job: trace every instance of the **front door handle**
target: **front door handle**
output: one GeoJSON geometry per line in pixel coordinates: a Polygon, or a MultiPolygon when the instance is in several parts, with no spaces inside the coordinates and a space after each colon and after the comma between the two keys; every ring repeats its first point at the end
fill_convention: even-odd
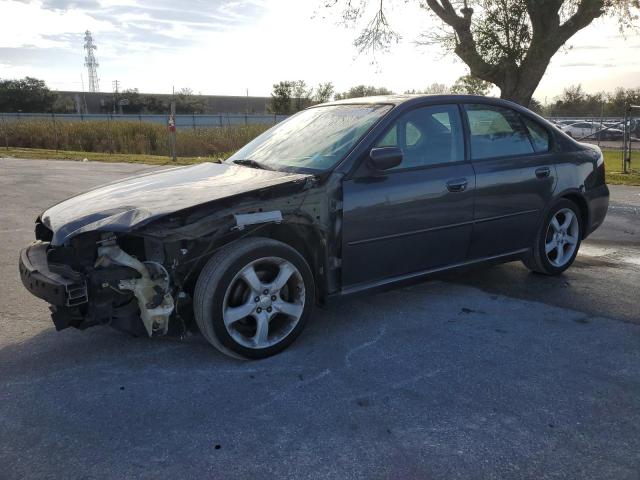
{"type": "Polygon", "coordinates": [[[549,177],[551,172],[550,168],[548,167],[541,167],[535,170],[536,177],[540,179],[549,177]]]}
{"type": "Polygon", "coordinates": [[[466,178],[462,178],[460,179],[452,180],[448,182],[447,183],[447,188],[449,192],[462,192],[466,190],[468,183],[467,179],[466,178]]]}

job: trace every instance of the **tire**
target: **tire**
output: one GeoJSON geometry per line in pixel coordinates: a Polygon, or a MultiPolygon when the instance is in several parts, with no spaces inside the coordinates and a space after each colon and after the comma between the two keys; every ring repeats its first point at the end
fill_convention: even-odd
{"type": "Polygon", "coordinates": [[[581,213],[576,204],[567,199],[561,199],[549,210],[539,228],[532,249],[523,259],[525,266],[535,272],[547,275],[559,275],[572,265],[578,252],[584,230],[581,213]],[[565,227],[564,223],[570,220],[569,225],[565,227]],[[556,224],[562,228],[557,232],[556,224]],[[556,223],[552,223],[555,218],[556,223]]]}
{"type": "Polygon", "coordinates": [[[194,297],[194,312],[197,325],[205,338],[216,348],[227,355],[255,359],[264,358],[278,353],[285,349],[300,335],[307,321],[314,304],[315,288],[313,275],[309,266],[303,256],[287,244],[267,238],[254,237],[239,240],[222,248],[207,262],[196,282],[194,297]]]}

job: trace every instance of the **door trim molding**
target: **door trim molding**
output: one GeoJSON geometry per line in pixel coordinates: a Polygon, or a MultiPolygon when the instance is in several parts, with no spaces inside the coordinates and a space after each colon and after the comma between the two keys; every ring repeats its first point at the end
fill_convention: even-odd
{"type": "Polygon", "coordinates": [[[498,220],[516,216],[521,215],[540,212],[540,209],[532,209],[524,211],[516,212],[491,217],[487,217],[475,220],[473,223],[481,223],[489,221],[498,220]]]}
{"type": "Polygon", "coordinates": [[[347,246],[356,246],[368,243],[399,238],[436,231],[481,223],[491,221],[503,219],[520,215],[523,215],[540,212],[538,208],[529,210],[517,212],[463,222],[441,226],[433,227],[405,232],[392,234],[352,241],[347,243],[347,246]]]}
{"type": "Polygon", "coordinates": [[[398,238],[436,231],[464,226],[474,224],[473,220],[462,222],[459,223],[433,227],[405,232],[385,235],[381,236],[358,240],[355,240],[347,243],[348,246],[355,246],[378,241],[398,238]]]}

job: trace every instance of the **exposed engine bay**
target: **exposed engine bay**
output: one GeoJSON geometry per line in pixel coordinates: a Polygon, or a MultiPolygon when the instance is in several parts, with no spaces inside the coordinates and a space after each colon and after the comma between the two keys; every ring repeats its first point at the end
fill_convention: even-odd
{"type": "MultiPolygon", "coordinates": [[[[328,207],[330,200],[312,179],[298,180],[244,195],[233,202],[218,202],[161,216],[153,221],[127,229],[117,224],[111,232],[107,220],[101,220],[99,229],[68,235],[62,244],[55,245],[55,232],[40,218],[36,221],[36,243],[23,251],[21,269],[24,286],[51,304],[52,318],[57,330],[71,327],[82,329],[97,325],[106,325],[137,336],[182,336],[194,326],[192,304],[194,284],[203,265],[217,250],[233,240],[252,235],[267,235],[295,245],[306,253],[319,278],[329,279],[329,253],[326,248],[332,219],[327,218],[325,212],[338,213],[328,207]]],[[[318,285],[321,299],[333,287],[323,284],[318,285]]],[[[132,213],[126,218],[137,218],[132,213]]],[[[330,284],[337,285],[335,278],[330,284]]]]}

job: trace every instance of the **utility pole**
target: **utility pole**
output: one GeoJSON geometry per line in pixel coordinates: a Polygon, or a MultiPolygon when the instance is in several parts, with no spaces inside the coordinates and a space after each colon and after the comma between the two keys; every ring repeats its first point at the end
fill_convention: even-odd
{"type": "Polygon", "coordinates": [[[625,103],[624,109],[623,124],[623,142],[622,161],[623,173],[628,173],[627,166],[627,153],[628,143],[629,129],[630,125],[627,125],[628,121],[628,113],[630,110],[629,103],[625,103]]]}
{"type": "Polygon", "coordinates": [[[169,138],[170,150],[170,154],[174,163],[177,159],[176,144],[176,129],[175,118],[176,106],[175,101],[172,101],[170,105],[170,113],[168,121],[169,138]]]}
{"type": "Polygon", "coordinates": [[[630,173],[631,167],[632,141],[633,112],[640,109],[640,105],[633,105],[628,102],[625,104],[624,121],[624,132],[623,139],[624,137],[623,154],[623,173],[630,173]]]}
{"type": "Polygon", "coordinates": [[[82,73],[81,74],[82,96],[82,103],[79,114],[88,113],[87,108],[86,98],[84,85],[84,81],[82,73]]]}
{"type": "Polygon", "coordinates": [[[113,92],[113,114],[117,114],[116,110],[118,103],[119,85],[120,87],[119,80],[115,80],[112,82],[113,92]]]}

